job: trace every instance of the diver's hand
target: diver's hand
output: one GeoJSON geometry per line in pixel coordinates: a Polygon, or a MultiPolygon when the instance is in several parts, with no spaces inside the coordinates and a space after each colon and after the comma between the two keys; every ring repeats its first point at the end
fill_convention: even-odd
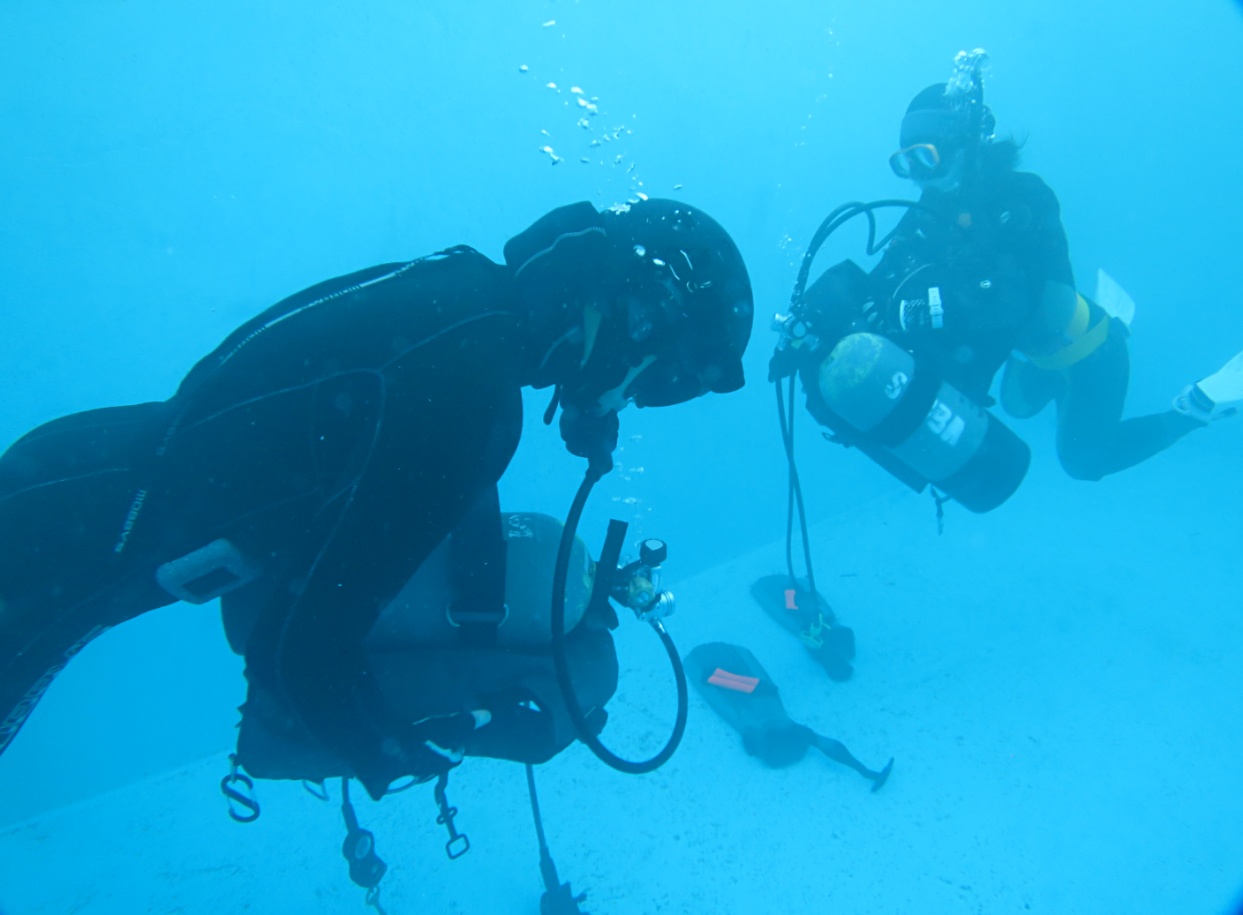
{"type": "Polygon", "coordinates": [[[464,757],[466,742],[474,731],[490,723],[492,715],[487,710],[479,709],[471,712],[429,717],[412,724],[411,732],[422,750],[439,757],[449,764],[448,768],[458,765],[464,757]]]}
{"type": "Polygon", "coordinates": [[[797,374],[804,360],[802,349],[791,346],[784,346],[775,349],[769,363],[768,382],[773,383],[797,374]]]}
{"type": "Polygon", "coordinates": [[[613,465],[612,455],[617,446],[619,427],[619,420],[616,411],[609,411],[601,415],[584,412],[574,407],[568,406],[562,410],[559,425],[561,436],[569,452],[589,460],[589,473],[598,479],[611,470],[613,465]]]}
{"type": "Polygon", "coordinates": [[[381,743],[379,756],[362,765],[354,764],[355,775],[374,801],[386,795],[390,783],[410,775],[421,780],[441,775],[460,764],[464,760],[467,740],[474,731],[491,722],[491,712],[481,709],[470,712],[434,716],[415,722],[403,729],[403,734],[386,737],[381,743]]]}

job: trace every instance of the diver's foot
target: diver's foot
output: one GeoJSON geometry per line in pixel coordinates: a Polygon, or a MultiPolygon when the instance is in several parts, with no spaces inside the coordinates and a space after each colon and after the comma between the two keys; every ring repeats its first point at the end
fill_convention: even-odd
{"type": "Polygon", "coordinates": [[[1176,411],[1207,423],[1237,414],[1243,404],[1243,352],[1240,352],[1217,372],[1188,387],[1175,398],[1173,407],[1176,411]]]}

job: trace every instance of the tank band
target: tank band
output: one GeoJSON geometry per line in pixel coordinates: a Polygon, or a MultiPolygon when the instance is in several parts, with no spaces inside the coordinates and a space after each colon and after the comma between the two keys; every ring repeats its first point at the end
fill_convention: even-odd
{"type": "Polygon", "coordinates": [[[926,418],[934,403],[942,382],[935,372],[922,369],[916,364],[906,391],[892,412],[868,432],[868,437],[882,446],[895,447],[907,440],[926,418]]]}

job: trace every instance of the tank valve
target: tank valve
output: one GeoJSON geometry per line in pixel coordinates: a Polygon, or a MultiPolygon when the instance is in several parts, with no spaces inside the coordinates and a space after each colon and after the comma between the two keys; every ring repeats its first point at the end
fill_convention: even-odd
{"type": "Polygon", "coordinates": [[[639,559],[625,565],[619,570],[618,577],[612,596],[614,600],[630,608],[641,621],[655,622],[670,616],[676,608],[674,596],[671,592],[660,590],[660,567],[667,558],[668,550],[665,542],[651,537],[639,544],[639,559]]]}

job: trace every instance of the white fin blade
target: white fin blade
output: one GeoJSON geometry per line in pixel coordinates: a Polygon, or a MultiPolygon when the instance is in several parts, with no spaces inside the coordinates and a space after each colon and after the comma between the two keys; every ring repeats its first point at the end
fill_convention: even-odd
{"type": "Polygon", "coordinates": [[[1235,356],[1217,372],[1198,382],[1197,386],[1218,408],[1238,405],[1243,399],[1243,351],[1235,356]]]}
{"type": "Polygon", "coordinates": [[[1104,270],[1098,269],[1096,293],[1095,298],[1096,303],[1110,315],[1119,319],[1130,328],[1133,321],[1136,309],[1134,301],[1124,289],[1109,275],[1104,270]]]}

